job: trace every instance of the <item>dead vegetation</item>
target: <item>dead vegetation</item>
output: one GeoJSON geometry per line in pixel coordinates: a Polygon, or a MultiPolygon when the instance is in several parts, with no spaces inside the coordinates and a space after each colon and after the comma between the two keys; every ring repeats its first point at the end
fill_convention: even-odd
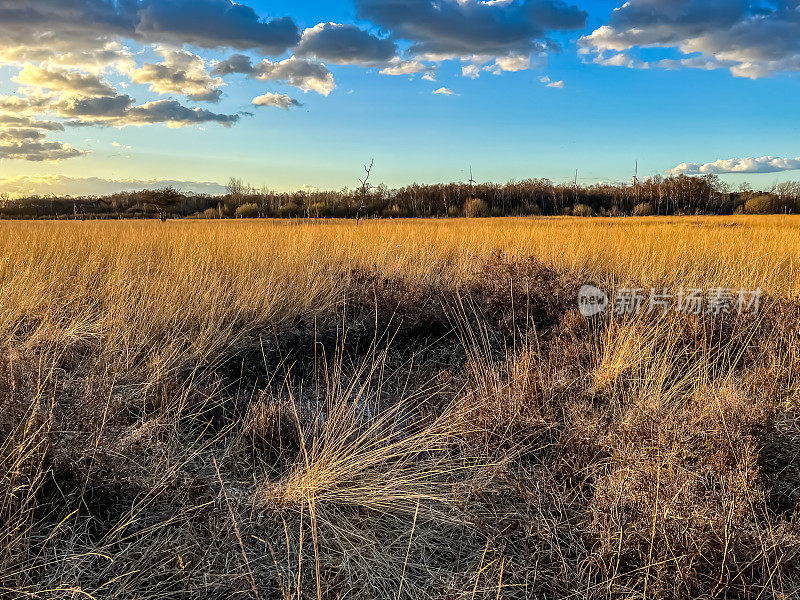
{"type": "MultiPolygon", "coordinates": [[[[800,394],[800,310],[794,249],[771,237],[764,221],[743,222],[726,246],[713,246],[719,232],[709,229],[695,272],[687,267],[671,281],[760,283],[769,292],[760,315],[651,315],[584,319],[575,308],[577,289],[587,281],[667,285],[667,265],[683,256],[680,221],[662,227],[672,246],[661,254],[652,240],[635,241],[644,267],[621,253],[603,263],[570,245],[555,253],[556,241],[509,222],[516,234],[481,245],[459,224],[448,246],[421,235],[402,257],[394,252],[417,226],[444,240],[437,224],[361,224],[344,236],[341,225],[271,225],[269,244],[255,225],[208,229],[202,250],[180,224],[169,238],[142,225],[108,224],[0,225],[11,233],[0,272],[0,327],[6,339],[0,353],[0,597],[19,598],[621,598],[791,598],[800,596],[800,394]],[[731,250],[748,244],[773,251],[768,269],[760,252],[727,273],[731,250]],[[386,249],[369,237],[378,232],[386,249]]],[[[616,243],[603,224],[594,232],[616,243]]]]}

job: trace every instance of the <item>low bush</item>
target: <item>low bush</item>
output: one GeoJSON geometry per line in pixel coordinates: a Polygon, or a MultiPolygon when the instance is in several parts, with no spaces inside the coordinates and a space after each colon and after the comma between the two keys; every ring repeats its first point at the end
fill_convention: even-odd
{"type": "Polygon", "coordinates": [[[308,211],[309,217],[316,218],[327,218],[333,216],[334,211],[331,207],[326,204],[322,203],[314,203],[308,207],[308,211]]]}
{"type": "Polygon", "coordinates": [[[235,213],[236,218],[241,218],[245,219],[258,218],[260,215],[259,209],[257,205],[250,203],[239,206],[236,210],[235,213]]]}
{"type": "Polygon", "coordinates": [[[469,218],[477,218],[489,216],[490,212],[489,208],[486,202],[480,199],[474,198],[466,201],[464,205],[464,215],[469,218]]]}
{"type": "Polygon", "coordinates": [[[744,214],[770,214],[774,212],[774,198],[768,194],[762,194],[764,195],[759,195],[752,198],[747,201],[744,206],[744,214]]]}
{"type": "Polygon", "coordinates": [[[297,203],[292,202],[282,205],[278,210],[278,216],[282,218],[288,218],[300,216],[301,210],[297,203]]]}
{"type": "Polygon", "coordinates": [[[592,217],[594,214],[594,210],[589,206],[585,204],[579,204],[575,205],[572,211],[572,215],[578,217],[592,217]]]}

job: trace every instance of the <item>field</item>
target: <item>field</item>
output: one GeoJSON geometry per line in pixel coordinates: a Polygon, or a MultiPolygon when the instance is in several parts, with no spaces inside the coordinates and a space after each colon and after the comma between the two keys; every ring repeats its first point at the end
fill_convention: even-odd
{"type": "Polygon", "coordinates": [[[794,598],[800,591],[800,216],[454,219],[334,221],[0,221],[0,597],[129,599],[240,598],[794,598]],[[589,282],[613,296],[627,289],[763,290],[759,312],[601,314],[587,319],[578,312],[578,290],[589,282]]]}

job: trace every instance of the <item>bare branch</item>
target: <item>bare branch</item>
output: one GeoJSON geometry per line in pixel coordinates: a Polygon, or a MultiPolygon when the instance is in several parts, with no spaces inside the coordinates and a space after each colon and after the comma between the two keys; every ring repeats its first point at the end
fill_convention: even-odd
{"type": "Polygon", "coordinates": [[[365,207],[367,196],[373,187],[369,183],[372,169],[374,165],[374,157],[368,166],[364,165],[364,169],[367,175],[363,179],[359,179],[361,184],[360,189],[361,202],[358,210],[356,214],[356,225],[360,223],[361,213],[365,207]]]}

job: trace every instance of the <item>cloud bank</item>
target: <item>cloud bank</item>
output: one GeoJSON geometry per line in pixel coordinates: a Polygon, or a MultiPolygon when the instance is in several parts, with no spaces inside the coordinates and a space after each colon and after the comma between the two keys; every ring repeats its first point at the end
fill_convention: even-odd
{"type": "Polygon", "coordinates": [[[34,176],[5,177],[0,179],[0,192],[8,193],[12,196],[25,195],[47,195],[72,196],[105,195],[120,192],[162,188],[166,186],[172,186],[184,192],[193,192],[199,194],[219,195],[225,193],[225,187],[215,182],[205,182],[174,180],[146,179],[109,179],[94,177],[71,177],[60,175],[38,175],[34,176]]]}
{"type": "MultiPolygon", "coordinates": [[[[55,141],[45,141],[45,136],[50,132],[64,130],[64,126],[58,122],[40,120],[21,114],[11,114],[0,112],[0,159],[26,160],[33,162],[40,162],[45,161],[56,162],[85,155],[86,153],[67,144],[55,141]]],[[[4,98],[0,97],[0,106],[4,98]]]]}
{"type": "Polygon", "coordinates": [[[800,158],[784,158],[770,156],[726,159],[704,164],[696,163],[683,163],[669,170],[667,174],[675,176],[680,175],[728,174],[745,173],[775,173],[796,170],[800,170],[800,158]]]}
{"type": "Polygon", "coordinates": [[[57,162],[67,159],[85,155],[87,152],[74,148],[68,144],[55,141],[46,142],[41,140],[38,136],[23,135],[16,139],[12,131],[5,130],[0,133],[0,159],[19,159],[34,162],[57,162]]]}
{"type": "Polygon", "coordinates": [[[269,55],[280,55],[300,41],[299,29],[291,17],[262,20],[250,6],[226,0],[27,0],[0,0],[0,39],[5,47],[16,45],[26,48],[23,52],[55,55],[59,52],[104,48],[107,41],[113,38],[130,39],[143,42],[171,43],[177,45],[188,44],[205,48],[229,47],[244,50],[257,50],[269,55]]]}
{"type": "Polygon", "coordinates": [[[112,74],[148,88],[152,94],[182,96],[193,102],[220,102],[224,79],[211,75],[206,61],[197,54],[181,48],[184,44],[202,48],[231,48],[278,55],[300,43],[300,30],[289,16],[263,20],[250,6],[226,0],[28,0],[0,0],[0,66],[9,65],[19,70],[12,79],[19,87],[16,95],[0,97],[0,160],[59,161],[88,154],[63,142],[45,140],[49,132],[63,131],[65,126],[139,126],[161,124],[172,128],[212,123],[228,127],[240,121],[241,115],[191,107],[176,99],[152,99],[142,102],[118,91],[119,86],[129,87],[125,81],[111,85],[112,74]],[[125,46],[130,41],[152,48],[162,61],[137,63],[137,56],[125,46]],[[49,126],[55,119],[61,119],[57,128],[49,126]]]}
{"type": "MultiPolygon", "coordinates": [[[[332,65],[377,69],[384,76],[418,77],[433,81],[443,61],[458,61],[462,76],[469,78],[525,71],[543,62],[547,53],[560,51],[554,34],[585,29],[588,13],[569,0],[352,0],[360,25],[325,21],[302,29],[291,15],[262,16],[245,0],[0,0],[0,66],[12,67],[18,90],[12,95],[0,96],[0,159],[54,161],[83,156],[87,153],[55,139],[67,126],[147,126],[183,127],[210,124],[232,127],[247,113],[196,107],[192,102],[221,104],[229,77],[239,74],[265,84],[251,104],[289,109],[302,105],[282,85],[328,97],[337,89],[332,65]]],[[[620,5],[601,26],[579,40],[580,53],[599,65],[635,68],[687,69],[729,69],[734,76],[755,78],[800,70],[800,0],[628,0],[620,5]],[[677,54],[667,59],[647,60],[647,49],[667,49],[677,54]]],[[[789,169],[795,159],[763,157],[676,166],[675,172],[772,172],[789,169]]],[[[444,80],[434,94],[454,95],[444,80]]],[[[550,88],[564,88],[564,82],[540,78],[550,88]]]]}
{"type": "MultiPolygon", "coordinates": [[[[336,90],[336,80],[326,64],[378,69],[383,76],[416,76],[435,82],[438,64],[449,59],[464,62],[464,76],[476,77],[485,72],[499,74],[530,69],[532,54],[559,50],[549,34],[584,28],[588,14],[563,0],[354,0],[357,14],[368,26],[323,21],[302,30],[291,15],[264,17],[244,0],[0,0],[0,65],[18,69],[12,80],[20,87],[14,95],[0,97],[0,159],[54,161],[85,156],[84,151],[47,137],[68,127],[91,126],[120,127],[154,125],[181,127],[214,123],[230,128],[247,113],[229,113],[188,106],[187,102],[221,103],[228,76],[240,74],[273,87],[288,86],[327,97],[336,90]],[[136,100],[132,86],[147,90],[150,96],[136,100]],[[43,125],[58,122],[60,129],[43,125]]],[[[289,109],[302,105],[291,94],[265,89],[251,104],[289,109]]],[[[435,93],[447,95],[450,89],[442,87],[435,93]]]]}

